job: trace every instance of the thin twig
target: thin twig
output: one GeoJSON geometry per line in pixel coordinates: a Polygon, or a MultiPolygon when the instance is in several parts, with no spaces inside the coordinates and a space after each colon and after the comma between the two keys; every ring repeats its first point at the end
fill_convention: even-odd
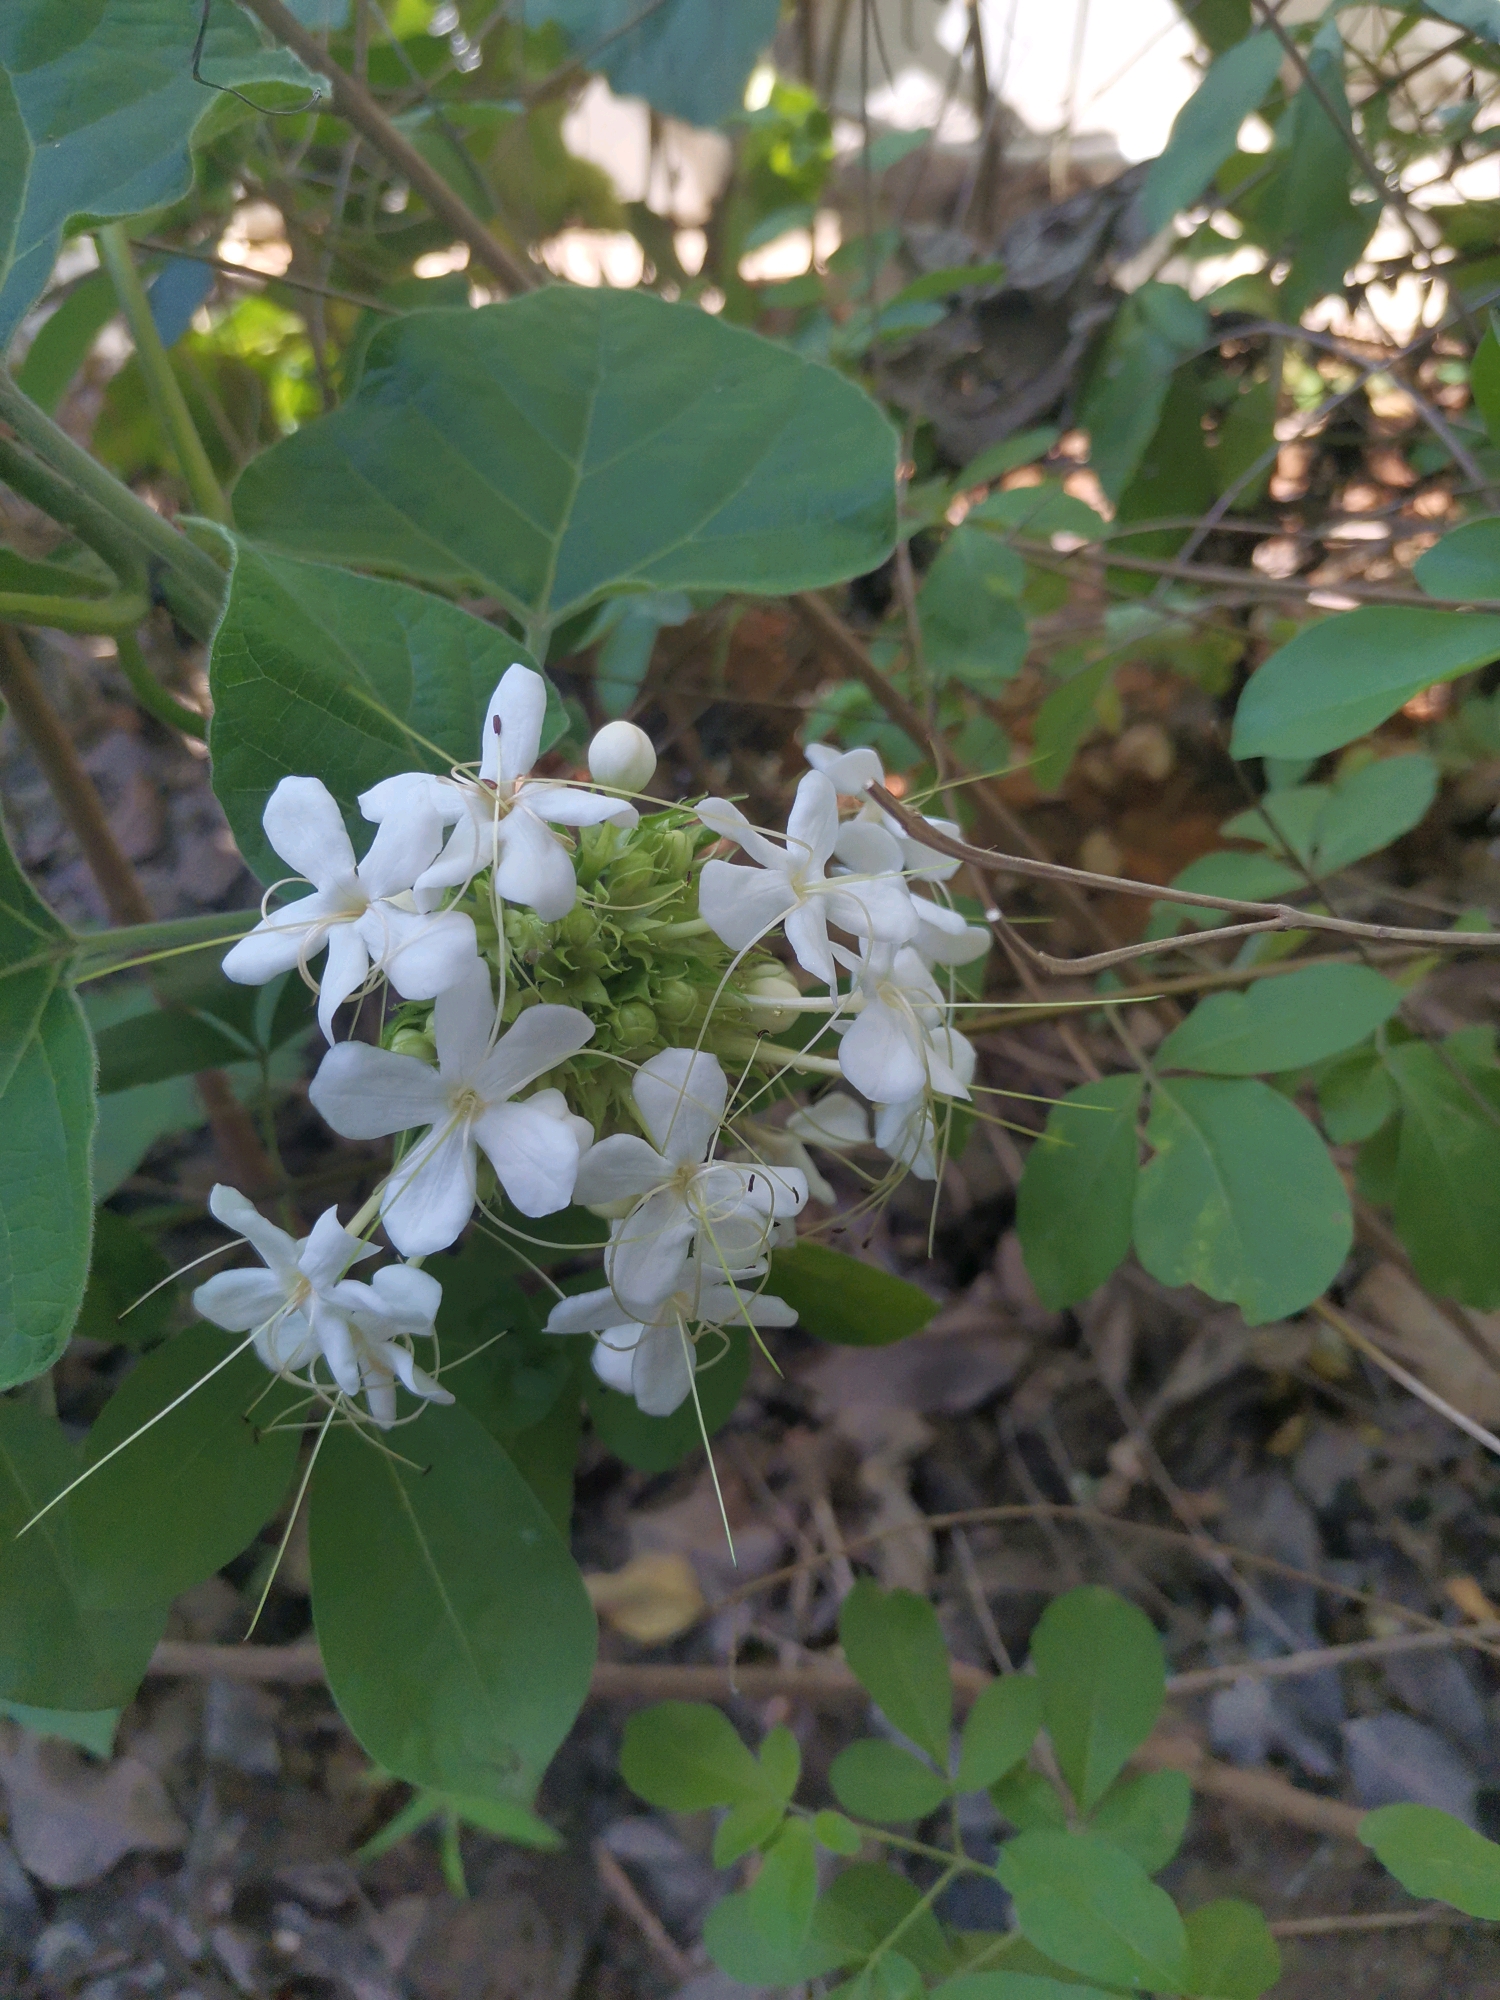
{"type": "Polygon", "coordinates": [[[264,286],[281,286],[346,303],[383,316],[402,317],[403,309],[365,295],[295,277],[289,273],[278,276],[249,267],[197,249],[187,248],[152,237],[130,237],[130,242],[134,247],[203,264],[227,276],[264,286]]]}
{"type": "Polygon", "coordinates": [[[592,1857],[602,1885],[613,1902],[636,1927],[652,1953],[671,1978],[680,1985],[690,1977],[694,1969],[693,1962],[680,1949],[638,1891],[623,1867],[600,1838],[592,1843],[592,1857]]]}

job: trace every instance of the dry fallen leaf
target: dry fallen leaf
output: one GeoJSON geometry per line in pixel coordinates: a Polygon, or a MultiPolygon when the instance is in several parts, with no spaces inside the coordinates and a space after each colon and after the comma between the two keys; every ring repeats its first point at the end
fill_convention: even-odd
{"type": "Polygon", "coordinates": [[[73,1887],[99,1879],[128,1852],[180,1850],[188,1836],[155,1772],[129,1755],[102,1766],[89,1761],[76,1747],[55,1739],[42,1739],[9,1723],[0,1723],[0,1775],[8,1801],[12,1842],[26,1870],[53,1889],[73,1887]]]}
{"type": "Polygon", "coordinates": [[[692,1564],[683,1554],[660,1551],[639,1554],[618,1571],[585,1575],[584,1582],[595,1608],[608,1623],[625,1636],[643,1645],[661,1644],[695,1625],[707,1607],[692,1564]]]}

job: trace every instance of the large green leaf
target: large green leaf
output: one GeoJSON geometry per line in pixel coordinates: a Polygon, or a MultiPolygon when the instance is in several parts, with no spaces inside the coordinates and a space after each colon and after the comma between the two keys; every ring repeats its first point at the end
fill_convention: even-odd
{"type": "Polygon", "coordinates": [[[827,369],[688,306],[668,305],[646,294],[557,287],[478,311],[415,313],[380,329],[352,399],[252,461],[235,492],[236,513],[245,530],[295,552],[402,575],[449,591],[493,594],[536,635],[611,591],[734,590],[773,594],[825,585],[879,565],[895,537],[895,435],[873,402],[827,369]]]}
{"type": "Polygon", "coordinates": [[[462,1407],[428,1407],[417,1424],[398,1433],[402,1458],[351,1430],[335,1430],[323,1446],[312,1485],[311,1538],[315,1622],[334,1698],[361,1744],[386,1770],[432,1789],[529,1801],[541,1774],[574,1720],[587,1693],[597,1640],[592,1609],[566,1545],[501,1446],[462,1407]]]}
{"type": "Polygon", "coordinates": [[[839,1633],[849,1667],[892,1724],[946,1769],[952,1717],[952,1687],[946,1646],[931,1603],[904,1588],[886,1591],[864,1578],[846,1595],[840,1612],[839,1633]]]}
{"type": "MultiPolygon", "coordinates": [[[[75,216],[115,217],[139,214],[178,200],[192,185],[191,142],[243,114],[244,107],[192,77],[192,56],[200,10],[176,0],[8,0],[0,15],[0,57],[19,111],[20,139],[0,104],[0,129],[8,132],[1,184],[19,169],[24,198],[14,235],[9,270],[0,286],[0,345],[4,344],[47,281],[65,225],[75,216]],[[29,158],[21,157],[21,139],[29,139],[29,158]]],[[[212,83],[236,89],[292,85],[299,96],[323,86],[293,55],[269,48],[257,25],[240,8],[215,0],[203,53],[201,74],[212,83]]]]}
{"type": "Polygon", "coordinates": [[[100,1602],[90,1592],[91,1579],[78,1563],[67,1504],[53,1508],[28,1528],[34,1516],[84,1469],[81,1454],[68,1442],[59,1424],[24,1401],[0,1399],[0,1697],[36,1707],[95,1711],[121,1705],[132,1697],[167,1619],[167,1602],[129,1604],[100,1602]]]}
{"type": "Polygon", "coordinates": [[[50,1368],[70,1337],[87,1280],[93,1214],[89,1162],[95,1112],[93,1051],[80,1006],[63,982],[68,933],[30,888],[0,834],[0,1390],[25,1381],[50,1368]]]}
{"type": "Polygon", "coordinates": [[[1178,1853],[1191,1812],[1191,1785],[1185,1773],[1177,1770],[1158,1770],[1121,1778],[1113,1784],[1089,1819],[1089,1827],[1129,1854],[1150,1874],[1156,1874],[1178,1853]]]}
{"type": "Polygon", "coordinates": [[[1332,616],[1306,627],[1265,661],[1251,679],[1238,705],[1230,749],[1236,758],[1270,756],[1297,759],[1321,756],[1373,730],[1422,689],[1481,667],[1500,656],[1500,616],[1381,605],[1332,616]]]}
{"type": "MultiPolygon", "coordinates": [[[[214,711],[210,731],[214,784],[243,854],[266,881],[284,874],[260,827],[264,804],[277,783],[289,773],[320,777],[338,801],[360,847],[373,831],[357,812],[357,795],[383,778],[411,768],[445,772],[456,762],[477,762],[485,710],[498,680],[513,661],[534,666],[531,656],[504,632],[428,593],[320,564],[299,561],[237,541],[230,587],[209,662],[214,711]]],[[[566,719],[553,695],[544,745],[561,734],[566,719]]]]}
{"type": "Polygon", "coordinates": [[[1278,73],[1283,53],[1273,33],[1263,29],[1219,56],[1174,120],[1166,149],[1150,166],[1140,198],[1144,230],[1154,235],[1180,209],[1194,203],[1235,148],[1240,124],[1258,107],[1278,73]]]}
{"type": "Polygon", "coordinates": [[[1133,1214],[1137,1251],[1147,1271],[1167,1285],[1195,1285],[1212,1297],[1235,1302],[1252,1325],[1301,1310],[1333,1281],[1352,1243],[1352,1216],[1347,1191],[1314,1128],[1288,1100],[1261,1081],[1177,1077],[1156,1086],[1146,1135],[1155,1155],[1142,1171],[1133,1214]]]}
{"type": "Polygon", "coordinates": [[[1027,1270],[1043,1302],[1055,1309],[1078,1302],[1101,1285],[1129,1251],[1140,1152],[1135,1128],[1144,1085],[1138,1076],[1121,1074],[1077,1087],[1050,1109],[1044,1136],[1031,1148],[1018,1191],[1017,1226],[1027,1270]]]}
{"type": "Polygon", "coordinates": [[[1031,1638],[1031,1653],[1041,1685],[1042,1712],[1061,1769],[1082,1812],[1092,1811],[1113,1783],[1127,1759],[1151,1733],[1164,1696],[1165,1668],[1160,1638],[1140,1609],[1103,1587],[1085,1586],[1067,1592],[1050,1603],[1031,1638]]]}
{"type": "Polygon", "coordinates": [[[1333,18],[1320,29],[1306,58],[1311,80],[1297,89],[1279,125],[1274,152],[1284,163],[1254,197],[1249,211],[1255,236],[1292,262],[1281,288],[1281,310],[1295,319],[1312,302],[1339,287],[1348,268],[1357,260],[1380,216],[1379,202],[1356,205],[1351,198],[1352,151],[1349,137],[1353,123],[1344,86],[1345,51],[1333,18]]]}
{"type": "Polygon", "coordinates": [[[749,72],[776,32],[779,0],[736,0],[732,6],[704,5],[701,0],[669,0],[648,9],[637,0],[525,0],[524,16],[529,26],[553,20],[566,30],[581,63],[604,72],[616,96],[644,98],[656,112],[697,125],[715,125],[740,109],[749,72]]]}
{"type": "Polygon", "coordinates": [[[1472,1916],[1488,1920],[1500,1919],[1500,1848],[1451,1815],[1431,1806],[1395,1803],[1367,1814],[1359,1825],[1359,1837],[1412,1896],[1439,1899],[1472,1916]]]}
{"type": "Polygon", "coordinates": [[[1207,997],[1165,1038],[1154,1059],[1159,1068],[1199,1070],[1218,1076],[1246,1076],[1299,1069],[1353,1047],[1394,1014],[1403,999],[1401,988],[1366,966],[1328,964],[1257,982],[1241,994],[1227,993],[1207,997]]]}
{"type": "Polygon", "coordinates": [[[934,1316],[938,1303],[917,1286],[870,1263],[806,1239],[789,1248],[774,1251],[767,1289],[797,1311],[803,1332],[835,1344],[882,1346],[914,1333],[934,1316]]]}
{"type": "Polygon", "coordinates": [[[1040,1690],[1035,1676],[1008,1673],[991,1682],[974,1701],[962,1728],[956,1785],[959,1790],[980,1789],[995,1783],[1027,1755],[1041,1725],[1040,1690]]]}
{"type": "Polygon", "coordinates": [[[161,1346],[139,1363],[102,1411],[86,1441],[85,1464],[94,1469],[66,1504],[76,1558],[96,1601],[121,1604],[166,1602],[240,1555],[287,1492],[297,1458],[298,1434],[294,1428],[265,1428],[285,1412],[290,1394],[235,1337],[200,1323],[161,1346]]]}
{"type": "Polygon", "coordinates": [[[1083,1832],[1033,1830],[1019,1835],[1001,1848],[996,1872],[1014,1899],[1017,1926],[1035,1947],[1062,1966],[1111,1985],[1174,1993],[1188,1990],[1188,1938],[1172,1901],[1128,1855],[1100,1837],[1083,1832]]]}
{"type": "Polygon", "coordinates": [[[1433,1290],[1484,1310],[1500,1305],[1500,1071],[1492,1065],[1465,1062],[1463,1044],[1454,1038],[1441,1051],[1423,1042],[1402,1043],[1387,1050],[1386,1064],[1402,1105],[1393,1207],[1396,1226],[1420,1280],[1433,1290]]]}

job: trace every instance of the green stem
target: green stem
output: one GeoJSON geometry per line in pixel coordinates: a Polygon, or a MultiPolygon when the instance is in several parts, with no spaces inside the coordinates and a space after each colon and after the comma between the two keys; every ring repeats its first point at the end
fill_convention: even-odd
{"type": "Polygon", "coordinates": [[[231,513],[162,342],[122,223],[106,223],[96,232],[100,253],[128,322],[155,416],[174,454],[198,512],[226,526],[232,525],[231,513]]]}
{"type": "MultiPolygon", "coordinates": [[[[197,951],[226,947],[253,928],[255,912],[240,910],[77,934],[34,956],[43,963],[72,957],[75,967],[75,984],[131,967],[197,951]]],[[[9,966],[4,969],[7,976],[21,967],[9,966]]]]}
{"type": "Polygon", "coordinates": [[[124,634],[140,623],[151,610],[144,592],[127,590],[95,597],[0,592],[0,621],[77,633],[124,634]]]}
{"type": "Polygon", "coordinates": [[[200,740],[206,740],[207,730],[205,718],[199,713],[176,700],[152,673],[133,630],[121,630],[116,635],[117,656],[120,667],[140,707],[167,727],[190,735],[200,740]]]}
{"type": "Polygon", "coordinates": [[[22,451],[0,436],[0,473],[19,491],[73,528],[120,572],[160,566],[162,595],[183,624],[199,638],[209,637],[216,622],[225,587],[223,570],[209,553],[188,540],[98,462],[21,392],[8,372],[0,366],[0,421],[14,432],[22,451]]]}

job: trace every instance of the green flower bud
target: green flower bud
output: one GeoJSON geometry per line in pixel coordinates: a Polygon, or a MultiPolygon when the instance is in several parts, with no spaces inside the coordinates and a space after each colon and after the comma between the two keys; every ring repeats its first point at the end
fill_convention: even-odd
{"type": "Polygon", "coordinates": [[[697,1004],[697,996],[692,986],[683,979],[667,979],[653,989],[653,1004],[659,1018],[674,1026],[682,1024],[691,1018],[697,1004]]]}
{"type": "Polygon", "coordinates": [[[624,1003],[617,1009],[614,1018],[615,1032],[622,1048],[634,1048],[643,1046],[657,1038],[658,1028],[656,1013],[645,1001],[633,1000],[624,1003]]]}
{"type": "Polygon", "coordinates": [[[560,942],[569,947],[581,947],[593,943],[597,932],[597,921],[590,906],[580,900],[557,926],[557,935],[560,942]]]}
{"type": "Polygon", "coordinates": [[[412,1056],[430,1064],[435,1064],[437,1059],[435,1043],[429,1033],[416,1027],[397,1027],[390,1037],[388,1046],[393,1053],[412,1056]]]}

